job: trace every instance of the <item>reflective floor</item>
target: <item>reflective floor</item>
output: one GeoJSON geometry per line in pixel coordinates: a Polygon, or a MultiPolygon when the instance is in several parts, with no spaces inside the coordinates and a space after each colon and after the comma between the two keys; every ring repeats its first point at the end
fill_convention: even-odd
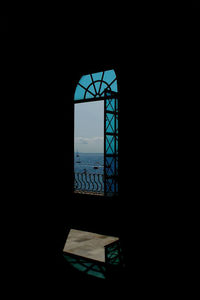
{"type": "Polygon", "coordinates": [[[80,256],[86,258],[95,260],[101,262],[105,262],[105,246],[110,244],[119,240],[119,238],[115,237],[97,234],[95,233],[71,229],[70,231],[64,247],[63,252],[67,254],[67,253],[80,256]]]}

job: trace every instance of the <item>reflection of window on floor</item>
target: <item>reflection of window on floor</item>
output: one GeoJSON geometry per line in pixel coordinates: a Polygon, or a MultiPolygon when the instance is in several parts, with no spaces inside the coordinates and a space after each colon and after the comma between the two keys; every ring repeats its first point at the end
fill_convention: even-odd
{"type": "Polygon", "coordinates": [[[71,254],[70,255],[65,253],[64,256],[68,263],[78,270],[84,272],[85,274],[94,276],[99,278],[104,279],[106,278],[106,270],[105,266],[101,265],[100,263],[92,262],[84,258],[78,257],[71,254]]]}
{"type": "Polygon", "coordinates": [[[123,257],[121,248],[119,238],[110,236],[102,235],[94,233],[71,229],[65,244],[63,251],[64,256],[70,265],[83,272],[89,275],[106,279],[110,271],[114,272],[118,269],[123,267],[123,257]]]}
{"type": "Polygon", "coordinates": [[[118,96],[117,79],[114,70],[105,71],[82,76],[76,87],[74,98],[75,110],[75,118],[74,171],[74,191],[77,193],[86,193],[110,196],[118,194],[118,109],[118,96]]]}

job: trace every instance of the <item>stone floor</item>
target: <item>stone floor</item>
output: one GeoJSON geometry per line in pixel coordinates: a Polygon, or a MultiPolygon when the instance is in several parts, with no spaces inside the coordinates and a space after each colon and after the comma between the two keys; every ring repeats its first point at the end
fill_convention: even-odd
{"type": "Polygon", "coordinates": [[[119,238],[110,236],[102,235],[94,233],[83,231],[72,229],[70,231],[64,247],[63,252],[68,253],[69,253],[87,258],[93,259],[98,261],[105,262],[105,250],[104,246],[116,241],[120,239],[119,238]]]}

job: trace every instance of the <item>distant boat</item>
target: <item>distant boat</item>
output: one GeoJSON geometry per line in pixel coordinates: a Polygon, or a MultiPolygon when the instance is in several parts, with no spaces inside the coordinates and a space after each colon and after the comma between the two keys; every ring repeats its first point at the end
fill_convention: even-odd
{"type": "Polygon", "coordinates": [[[99,163],[100,162],[96,162],[96,165],[92,168],[95,169],[99,169],[99,165],[98,167],[99,163]]]}
{"type": "Polygon", "coordinates": [[[77,150],[76,158],[77,156],[79,159],[75,162],[77,163],[81,163],[80,158],[79,154],[77,150]]]}

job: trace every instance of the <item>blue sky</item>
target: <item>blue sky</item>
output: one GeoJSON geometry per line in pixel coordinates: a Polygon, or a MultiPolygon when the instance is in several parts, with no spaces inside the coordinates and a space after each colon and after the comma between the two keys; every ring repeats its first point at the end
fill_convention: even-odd
{"type": "Polygon", "coordinates": [[[75,142],[75,151],[86,153],[103,153],[103,149],[104,143],[103,139],[104,133],[104,105],[103,101],[98,101],[96,102],[76,104],[75,107],[75,134],[74,138],[75,142]]]}

